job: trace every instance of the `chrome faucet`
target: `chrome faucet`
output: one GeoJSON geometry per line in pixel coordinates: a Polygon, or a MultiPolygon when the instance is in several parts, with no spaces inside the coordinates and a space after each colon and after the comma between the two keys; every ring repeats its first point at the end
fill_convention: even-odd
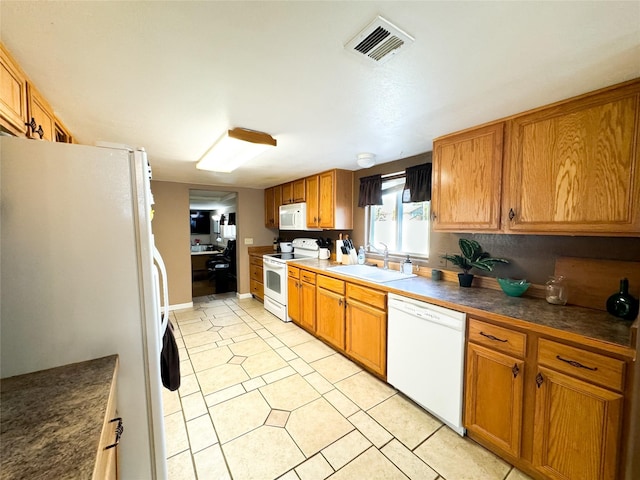
{"type": "Polygon", "coordinates": [[[388,270],[389,266],[388,261],[389,263],[389,254],[388,247],[385,243],[381,242],[379,242],[383,247],[384,245],[384,251],[381,251],[371,244],[368,244],[368,248],[373,250],[379,254],[383,255],[383,268],[384,270],[388,270]]]}

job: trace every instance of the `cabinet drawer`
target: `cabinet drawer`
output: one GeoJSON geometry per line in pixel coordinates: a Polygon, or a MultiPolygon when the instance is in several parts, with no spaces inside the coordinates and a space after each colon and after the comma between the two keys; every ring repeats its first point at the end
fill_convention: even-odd
{"type": "Polygon", "coordinates": [[[302,270],[300,270],[300,279],[304,282],[314,285],[316,284],[316,274],[308,271],[302,270]]]}
{"type": "Polygon", "coordinates": [[[346,286],[347,299],[354,299],[373,307],[377,308],[381,310],[386,310],[386,293],[365,287],[348,283],[346,286]]]}
{"type": "Polygon", "coordinates": [[[251,279],[250,281],[250,285],[251,293],[257,297],[261,299],[264,298],[264,286],[262,282],[259,282],[255,280],[251,279]]]}
{"type": "Polygon", "coordinates": [[[317,275],[317,286],[340,294],[344,294],[345,290],[345,283],[344,281],[321,275],[317,275]]]}
{"type": "Polygon", "coordinates": [[[469,341],[486,346],[490,348],[523,358],[526,352],[526,334],[470,318],[469,321],[469,341]]]}
{"type": "Polygon", "coordinates": [[[538,341],[538,363],[569,375],[623,392],[625,369],[625,362],[606,356],[555,342],[542,338],[538,341]]]}
{"type": "Polygon", "coordinates": [[[300,269],[296,267],[290,266],[288,266],[288,277],[290,278],[299,279],[300,273],[300,269]]]}
{"type": "Polygon", "coordinates": [[[257,265],[262,266],[263,264],[263,260],[262,256],[251,255],[250,258],[250,264],[253,265],[257,265]]]}
{"type": "Polygon", "coordinates": [[[251,265],[250,268],[250,278],[261,283],[263,282],[263,269],[262,265],[258,266],[259,265],[251,265]]]}

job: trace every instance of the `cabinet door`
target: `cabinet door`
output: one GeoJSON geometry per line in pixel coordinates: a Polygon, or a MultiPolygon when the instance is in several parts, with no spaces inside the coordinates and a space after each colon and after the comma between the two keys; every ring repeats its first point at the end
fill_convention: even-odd
{"type": "Polygon", "coordinates": [[[312,332],[316,332],[316,285],[302,281],[300,283],[300,325],[308,330],[312,332]]]}
{"type": "Polygon", "coordinates": [[[287,279],[288,297],[288,314],[294,323],[299,324],[301,323],[300,306],[300,283],[298,279],[289,276],[287,279]]]}
{"type": "Polygon", "coordinates": [[[305,179],[300,179],[293,182],[293,203],[306,202],[305,187],[305,179]]]}
{"type": "Polygon", "coordinates": [[[335,171],[330,171],[319,174],[319,196],[318,205],[319,217],[318,226],[321,228],[334,228],[334,211],[335,207],[334,198],[334,193],[335,171]]]}
{"type": "Polygon", "coordinates": [[[509,122],[509,145],[506,163],[510,179],[503,210],[503,217],[508,230],[516,232],[607,234],[640,232],[640,127],[637,123],[639,112],[640,84],[594,95],[518,117],[509,122]]]}
{"type": "Polygon", "coordinates": [[[621,448],[620,441],[621,418],[623,399],[621,395],[543,367],[539,367],[535,405],[533,465],[550,478],[567,480],[613,480],[617,478],[618,452],[621,448]]]}
{"type": "Polygon", "coordinates": [[[433,159],[432,218],[434,231],[494,231],[500,228],[500,214],[503,138],[504,123],[499,123],[435,140],[433,159]]]}
{"type": "Polygon", "coordinates": [[[319,228],[319,175],[313,175],[305,179],[307,202],[307,228],[319,228]]]}
{"type": "Polygon", "coordinates": [[[468,343],[467,351],[465,415],[465,428],[515,456],[519,456],[523,409],[524,361],[515,358],[472,343],[468,343]]]}
{"type": "Polygon", "coordinates": [[[318,288],[316,292],[317,309],[316,310],[316,332],[318,336],[325,340],[338,349],[344,351],[345,349],[345,296],[326,290],[322,288],[318,288]]]}
{"type": "Polygon", "coordinates": [[[27,87],[28,101],[28,115],[29,119],[34,119],[37,126],[33,129],[29,128],[28,135],[31,138],[44,139],[42,140],[53,141],[55,137],[54,116],[53,111],[44,99],[32,85],[28,83],[27,87]]]}
{"type": "Polygon", "coordinates": [[[55,134],[54,141],[61,143],[73,143],[73,139],[71,135],[64,125],[58,120],[55,120],[55,134]]]}
{"type": "Polygon", "coordinates": [[[346,309],[346,353],[382,376],[386,376],[386,343],[387,319],[385,311],[378,309],[349,298],[346,309]]]}
{"type": "Polygon", "coordinates": [[[281,203],[281,186],[276,186],[265,189],[265,197],[264,201],[265,205],[265,226],[268,228],[279,228],[279,207],[281,203]]]}
{"type": "Polygon", "coordinates": [[[282,192],[282,204],[289,204],[294,203],[293,186],[293,184],[294,183],[291,182],[284,184],[281,186],[282,192]]]}
{"type": "Polygon", "coordinates": [[[0,44],[0,116],[4,124],[14,133],[18,135],[25,135],[27,131],[26,127],[27,117],[27,104],[26,97],[27,93],[26,78],[19,67],[13,60],[7,51],[0,44]]]}
{"type": "Polygon", "coordinates": [[[265,227],[269,228],[273,228],[274,224],[274,191],[273,186],[264,190],[264,197],[265,219],[265,227]]]}

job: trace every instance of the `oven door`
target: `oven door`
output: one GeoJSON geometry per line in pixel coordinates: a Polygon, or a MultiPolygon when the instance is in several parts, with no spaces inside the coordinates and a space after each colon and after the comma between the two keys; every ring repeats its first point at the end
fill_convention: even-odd
{"type": "Polygon", "coordinates": [[[287,267],[286,263],[276,261],[267,257],[263,257],[263,265],[264,295],[277,302],[282,305],[287,305],[287,267]]]}

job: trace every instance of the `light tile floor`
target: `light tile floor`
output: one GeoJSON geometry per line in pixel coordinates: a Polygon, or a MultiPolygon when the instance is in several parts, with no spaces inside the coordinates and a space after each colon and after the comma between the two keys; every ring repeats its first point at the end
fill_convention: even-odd
{"type": "Polygon", "coordinates": [[[264,309],[261,303],[253,299],[238,300],[234,293],[194,298],[194,308],[171,312],[181,358],[182,384],[177,392],[163,391],[169,480],[272,480],[364,480],[402,479],[425,480],[525,480],[530,478],[467,438],[461,437],[385,383],[380,381],[294,324],[282,322],[264,309]]]}

